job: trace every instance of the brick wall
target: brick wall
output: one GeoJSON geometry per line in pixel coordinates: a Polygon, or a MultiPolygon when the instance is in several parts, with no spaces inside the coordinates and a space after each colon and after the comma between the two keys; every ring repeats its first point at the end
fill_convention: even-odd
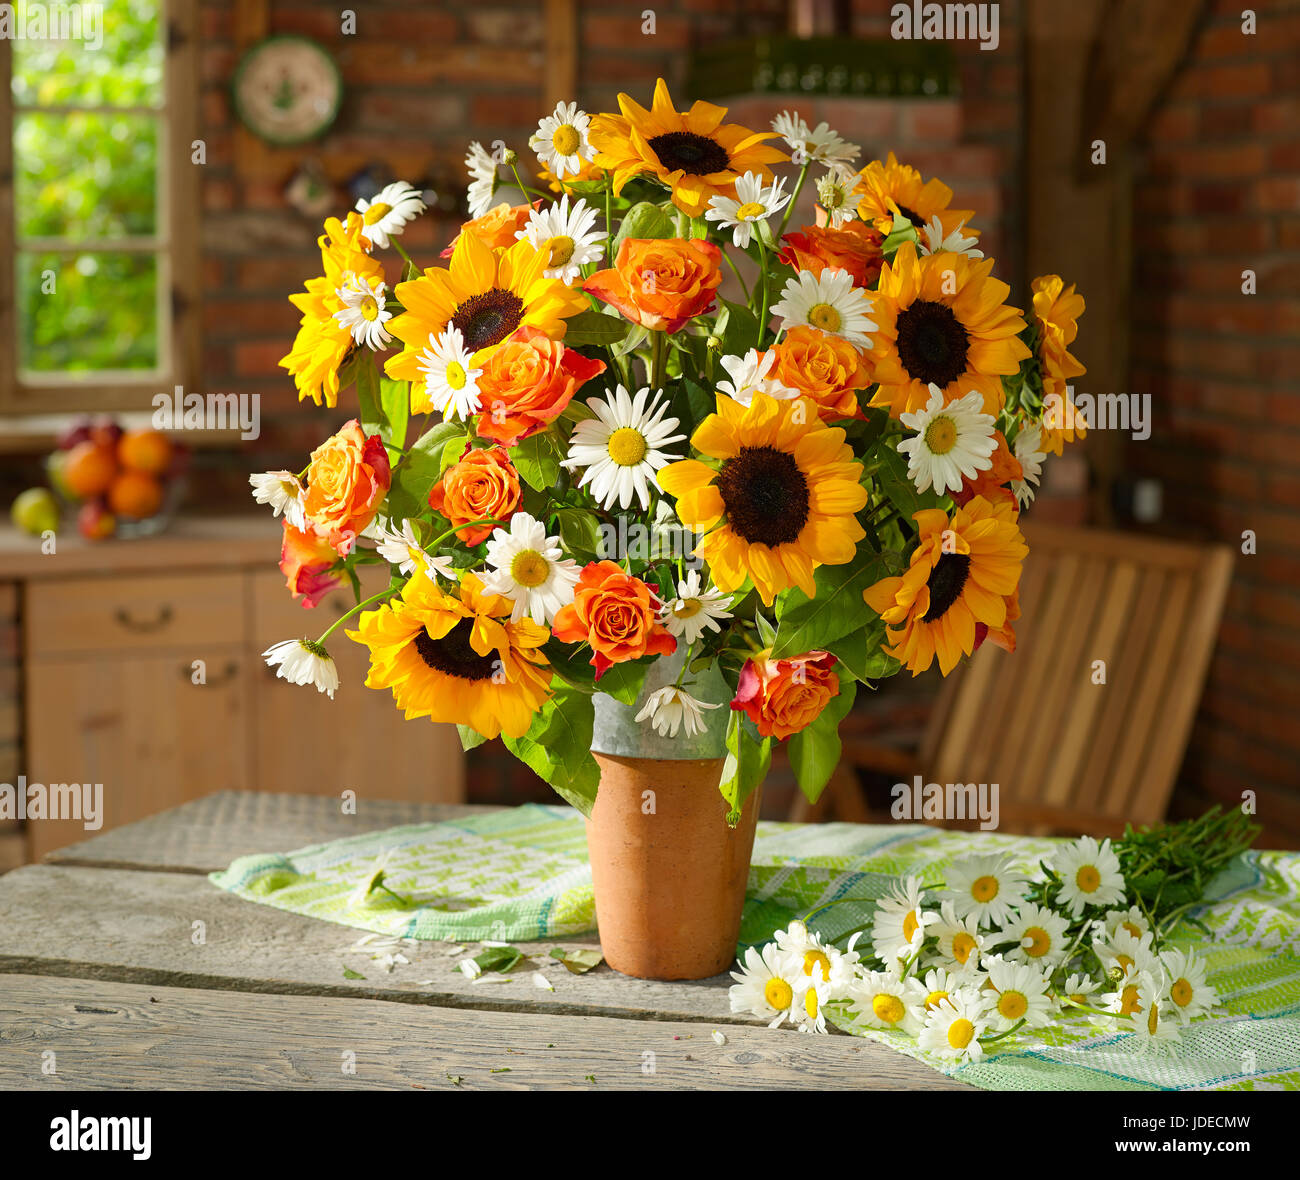
{"type": "Polygon", "coordinates": [[[1181,814],[1198,811],[1211,800],[1238,801],[1243,787],[1258,790],[1260,814],[1273,839],[1300,844],[1300,801],[1295,788],[1300,758],[1300,558],[1296,548],[1300,481],[1300,147],[1295,140],[1300,97],[1300,11],[1293,2],[1257,3],[1258,31],[1253,37],[1241,33],[1242,5],[1217,0],[1149,126],[1136,190],[1134,325],[1130,390],[1152,394],[1155,420],[1151,439],[1130,444],[1125,460],[1131,473],[1156,477],[1164,484],[1164,531],[1227,542],[1239,551],[1243,529],[1257,533],[1257,555],[1238,555],[1228,608],[1174,805],[1181,814]],[[1256,271],[1258,294],[1242,294],[1243,270],[1256,271]]]}

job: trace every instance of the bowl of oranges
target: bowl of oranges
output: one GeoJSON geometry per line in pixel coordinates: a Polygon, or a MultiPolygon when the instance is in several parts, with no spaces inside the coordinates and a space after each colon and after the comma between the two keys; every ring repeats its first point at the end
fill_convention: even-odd
{"type": "Polygon", "coordinates": [[[50,482],[59,495],[75,508],[77,529],[88,540],[150,536],[162,531],[174,514],[184,494],[183,477],[189,451],[169,438],[164,432],[148,428],[125,429],[113,419],[103,418],[94,421],[80,420],[65,432],[45,463],[50,482]]]}

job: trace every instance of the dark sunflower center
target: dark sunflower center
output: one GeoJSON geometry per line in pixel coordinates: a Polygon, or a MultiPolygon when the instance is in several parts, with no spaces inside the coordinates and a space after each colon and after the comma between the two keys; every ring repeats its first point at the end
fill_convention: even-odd
{"type": "Polygon", "coordinates": [[[498,660],[496,655],[483,656],[474,651],[470,643],[472,623],[469,619],[462,619],[441,639],[433,639],[425,628],[417,633],[414,642],[417,653],[428,667],[445,674],[469,681],[479,681],[490,678],[496,669],[498,660]]]}
{"type": "Polygon", "coordinates": [[[926,222],[919,214],[909,207],[895,202],[897,208],[900,214],[909,220],[913,226],[919,229],[925,227],[926,222]]]}
{"type": "Polygon", "coordinates": [[[725,462],[718,476],[717,485],[724,502],[730,526],[734,532],[747,542],[773,546],[796,541],[809,516],[809,492],[806,479],[791,454],[768,446],[742,448],[737,456],[725,462]]]}
{"type": "Polygon", "coordinates": [[[680,131],[662,134],[651,138],[648,142],[665,169],[672,171],[680,170],[691,175],[706,175],[727,170],[730,164],[730,158],[726,150],[714,140],[691,132],[680,131]]]}
{"type": "Polygon", "coordinates": [[[523,304],[520,298],[512,292],[498,288],[494,288],[470,297],[459,305],[450,322],[463,333],[467,349],[474,351],[497,343],[505,339],[518,327],[523,315],[523,304]]]}
{"type": "Polygon", "coordinates": [[[946,304],[919,299],[897,315],[897,336],[899,357],[912,378],[923,383],[932,383],[944,388],[966,371],[969,338],[964,327],[946,304]]]}
{"type": "Polygon", "coordinates": [[[934,622],[941,618],[959,597],[967,580],[971,560],[968,555],[943,553],[931,573],[927,583],[930,594],[930,605],[922,621],[934,622]]]}

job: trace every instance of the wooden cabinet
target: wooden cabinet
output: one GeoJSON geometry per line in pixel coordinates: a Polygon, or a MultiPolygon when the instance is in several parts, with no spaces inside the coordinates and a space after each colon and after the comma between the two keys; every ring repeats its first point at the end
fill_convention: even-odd
{"type": "MultiPolygon", "coordinates": [[[[25,721],[21,773],[32,783],[102,784],[103,829],[127,823],[195,798],[230,787],[339,797],[347,790],[366,796],[434,802],[460,802],[464,796],[463,758],[455,728],[422,721],[405,722],[388,694],[364,687],[368,652],[337,631],[329,643],[342,681],[334,699],[277,678],[260,654],[280,640],[317,635],[354,602],[349,590],[340,589],[311,611],[292,601],[275,566],[278,530],[261,521],[205,524],[207,545],[193,535],[195,524],[154,540],[75,547],[16,569],[22,602],[21,695],[25,721]]],[[[32,820],[26,824],[26,852],[33,861],[55,848],[87,837],[82,819],[32,820]]],[[[371,566],[362,586],[372,593],[383,587],[385,573],[371,566]]],[[[10,556],[0,537],[0,558],[10,556]]]]}

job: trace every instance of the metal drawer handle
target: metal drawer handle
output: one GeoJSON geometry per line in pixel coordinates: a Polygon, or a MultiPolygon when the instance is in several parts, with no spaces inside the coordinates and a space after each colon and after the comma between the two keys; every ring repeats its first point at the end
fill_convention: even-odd
{"type": "Polygon", "coordinates": [[[158,631],[167,626],[173,619],[174,615],[173,608],[169,605],[163,605],[158,611],[156,618],[152,620],[143,620],[133,618],[126,608],[119,607],[115,612],[113,617],[118,624],[127,630],[137,633],[149,633],[158,631]]]}

